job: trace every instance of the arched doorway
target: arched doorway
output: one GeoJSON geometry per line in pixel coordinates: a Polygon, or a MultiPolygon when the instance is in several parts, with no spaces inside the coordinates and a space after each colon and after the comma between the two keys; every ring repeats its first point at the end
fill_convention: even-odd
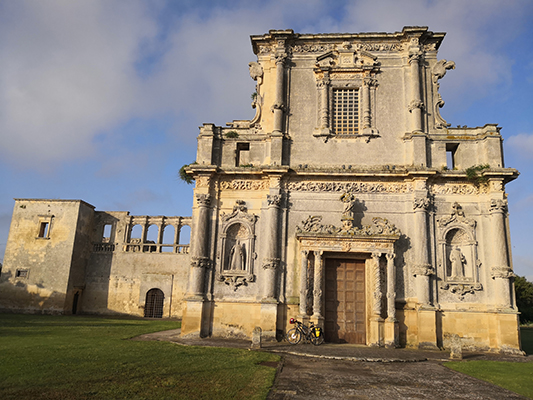
{"type": "Polygon", "coordinates": [[[145,309],[144,313],[144,317],[151,318],[162,318],[163,314],[163,310],[164,294],[160,289],[154,288],[148,291],[146,295],[145,309]]]}

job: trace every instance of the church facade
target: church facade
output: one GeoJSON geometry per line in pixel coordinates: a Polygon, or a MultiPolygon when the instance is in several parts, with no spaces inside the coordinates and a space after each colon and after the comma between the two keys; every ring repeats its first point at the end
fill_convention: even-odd
{"type": "MultiPolygon", "coordinates": [[[[195,180],[193,217],[132,217],[127,214],[96,212],[84,202],[75,203],[79,210],[87,208],[87,224],[78,210],[77,225],[88,232],[58,252],[67,256],[82,248],[84,266],[60,285],[68,295],[60,301],[70,306],[77,292],[81,312],[109,312],[107,298],[115,298],[113,311],[139,315],[149,306],[148,291],[158,288],[163,294],[163,315],[182,317],[182,335],[250,337],[255,327],[261,327],[263,338],[280,339],[287,330],[290,317],[323,325],[327,341],[376,346],[434,348],[446,347],[446,337],[458,334],[464,348],[520,353],[518,314],[515,301],[505,185],[519,176],[517,170],[504,167],[501,130],[497,125],[451,128],[439,112],[444,103],[438,91],[441,79],[456,64],[436,57],[445,33],[433,33],[425,27],[405,27],[400,33],[298,34],[288,29],[250,37],[257,60],[248,64],[257,88],[252,97],[256,115],[250,121],[238,120],[221,127],[206,123],[200,128],[196,161],[185,170],[195,180]],[[166,226],[174,224],[178,233],[183,223],[192,227],[190,245],[182,248],[174,238],[171,251],[163,255],[164,239],[148,242],[144,231],[157,224],[161,238],[166,226]],[[136,220],[143,226],[141,238],[132,243],[131,230],[136,220]],[[101,235],[105,224],[112,225],[112,236],[101,235]],[[135,269],[121,267],[137,257],[135,269]]],[[[20,250],[24,238],[15,234],[23,224],[12,224],[0,290],[0,306],[6,303],[2,287],[16,291],[17,270],[30,261],[20,250]]],[[[27,213],[31,200],[17,200],[14,216],[27,213]]],[[[35,212],[27,215],[37,226],[48,213],[38,211],[33,199],[35,212]]]]}

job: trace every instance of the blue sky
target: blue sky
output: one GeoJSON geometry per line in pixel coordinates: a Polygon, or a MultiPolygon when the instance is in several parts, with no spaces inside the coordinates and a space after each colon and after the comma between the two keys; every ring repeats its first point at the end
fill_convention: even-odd
{"type": "Polygon", "coordinates": [[[102,210],[130,211],[134,215],[191,215],[192,188],[176,178],[179,167],[195,160],[197,128],[206,121],[222,125],[231,120],[253,118],[254,112],[249,101],[255,82],[248,77],[248,62],[255,60],[248,36],[266,33],[270,29],[292,29],[298,33],[400,31],[406,25],[428,26],[430,30],[448,32],[438,58],[456,61],[457,66],[441,80],[441,94],[446,103],[441,114],[453,125],[482,126],[487,123],[498,123],[503,129],[506,166],[516,168],[522,173],[519,179],[508,186],[514,266],[516,272],[533,280],[533,248],[531,241],[533,188],[533,2],[526,0],[447,0],[383,0],[363,1],[301,0],[270,1],[128,0],[0,0],[0,260],[4,252],[15,198],[47,198],[82,199],[102,210]]]}

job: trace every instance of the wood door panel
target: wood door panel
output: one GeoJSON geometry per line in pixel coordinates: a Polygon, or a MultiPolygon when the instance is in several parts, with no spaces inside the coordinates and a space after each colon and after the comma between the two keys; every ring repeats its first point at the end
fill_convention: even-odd
{"type": "Polygon", "coordinates": [[[360,260],[332,259],[326,259],[325,296],[325,337],[327,341],[349,343],[366,344],[365,299],[365,276],[364,261],[360,260]]]}

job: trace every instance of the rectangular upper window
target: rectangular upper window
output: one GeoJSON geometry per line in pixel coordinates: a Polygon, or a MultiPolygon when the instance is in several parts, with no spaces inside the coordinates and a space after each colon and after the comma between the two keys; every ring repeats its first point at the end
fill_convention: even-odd
{"type": "Polygon", "coordinates": [[[332,94],[332,133],[336,135],[355,135],[359,134],[359,89],[333,89],[332,94]]]}
{"type": "Polygon", "coordinates": [[[39,217],[39,223],[38,227],[37,238],[41,238],[48,239],[50,238],[50,232],[52,223],[53,215],[42,215],[40,216],[39,217]]]}

